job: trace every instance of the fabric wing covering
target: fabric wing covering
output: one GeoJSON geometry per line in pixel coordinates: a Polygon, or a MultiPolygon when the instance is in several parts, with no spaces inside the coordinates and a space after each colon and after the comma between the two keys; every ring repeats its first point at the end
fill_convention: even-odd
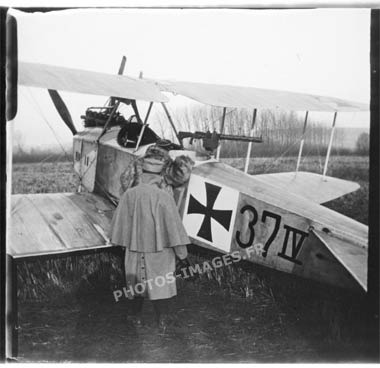
{"type": "Polygon", "coordinates": [[[167,102],[168,98],[160,92],[156,85],[150,82],[119,75],[115,75],[77,69],[41,64],[25,62],[19,62],[18,67],[18,84],[24,86],[37,87],[55,90],[81,93],[95,95],[108,96],[153,102],[167,102]]]}
{"type": "Polygon", "coordinates": [[[327,112],[331,111],[368,111],[368,104],[353,102],[336,98],[292,92],[246,87],[188,82],[178,81],[156,81],[157,84],[161,91],[182,95],[195,100],[201,103],[222,107],[241,108],[254,109],[252,108],[271,109],[276,108],[293,111],[323,111],[327,112]]]}
{"type": "Polygon", "coordinates": [[[340,197],[351,192],[355,191],[360,188],[360,185],[354,182],[332,177],[324,177],[321,175],[315,173],[305,172],[282,172],[284,173],[261,174],[254,175],[255,179],[258,180],[267,185],[271,185],[296,195],[300,196],[316,203],[324,203],[340,197]]]}

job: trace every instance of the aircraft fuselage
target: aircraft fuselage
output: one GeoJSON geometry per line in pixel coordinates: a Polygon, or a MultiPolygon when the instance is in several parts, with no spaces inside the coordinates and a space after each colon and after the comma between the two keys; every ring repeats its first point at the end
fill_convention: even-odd
{"type": "MultiPolygon", "coordinates": [[[[347,244],[347,252],[355,252],[364,248],[367,227],[338,213],[281,189],[263,184],[253,176],[249,175],[215,160],[196,163],[187,187],[175,191],[175,198],[178,204],[185,228],[194,244],[226,254],[235,254],[242,259],[271,268],[337,286],[360,290],[359,284],[326,245],[314,234],[322,232],[326,233],[332,241],[347,244]]],[[[80,133],[74,137],[74,167],[81,179],[81,183],[86,190],[113,198],[117,201],[120,197],[120,176],[132,160],[144,154],[147,146],[142,146],[137,150],[120,147],[116,141],[118,129],[114,128],[110,130],[97,142],[101,129],[95,128],[80,133]]]]}

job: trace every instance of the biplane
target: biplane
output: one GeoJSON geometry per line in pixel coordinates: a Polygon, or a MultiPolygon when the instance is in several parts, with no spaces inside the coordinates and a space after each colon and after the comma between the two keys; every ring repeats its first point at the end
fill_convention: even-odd
{"type": "Polygon", "coordinates": [[[367,226],[321,205],[326,202],[356,190],[359,184],[327,176],[328,164],[336,121],[337,113],[341,111],[364,111],[369,108],[365,104],[329,97],[255,88],[185,82],[131,78],[123,75],[125,58],[117,75],[25,62],[18,62],[18,85],[47,89],[64,122],[73,133],[73,153],[74,169],[81,181],[77,193],[24,194],[12,195],[9,233],[7,252],[10,259],[15,260],[44,255],[55,255],[88,250],[110,248],[108,234],[113,213],[120,196],[120,176],[131,161],[144,155],[148,147],[161,139],[148,125],[152,104],[161,104],[178,141],[171,144],[169,153],[173,158],[186,153],[196,162],[187,186],[174,192],[186,231],[195,245],[226,254],[238,251],[244,253],[247,261],[298,276],[364,293],[367,288],[367,226]],[[253,136],[254,128],[258,109],[277,109],[305,111],[305,120],[295,172],[253,175],[248,174],[252,145],[261,141],[262,137],[253,136]],[[222,109],[219,132],[179,132],[166,105],[170,93],[183,96],[222,109]],[[333,114],[331,134],[323,172],[318,174],[299,171],[309,111],[325,111],[333,114]],[[82,117],[86,128],[78,133],[68,110],[57,90],[111,97],[107,106],[88,109],[82,117]],[[224,135],[225,116],[228,108],[244,108],[252,110],[252,128],[249,136],[224,135]],[[236,140],[248,143],[244,172],[220,162],[220,148],[223,140],[236,140]],[[209,155],[197,156],[196,151],[184,148],[184,139],[199,139],[209,155]],[[127,119],[117,111],[121,103],[133,109],[131,118],[127,119]],[[138,107],[140,100],[150,104],[145,117],[141,117],[138,107]],[[259,245],[260,252],[246,252],[250,247],[259,245]]]}

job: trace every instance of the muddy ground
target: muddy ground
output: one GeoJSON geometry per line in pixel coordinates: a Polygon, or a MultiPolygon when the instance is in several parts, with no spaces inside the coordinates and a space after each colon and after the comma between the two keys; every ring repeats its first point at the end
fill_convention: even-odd
{"type": "Polygon", "coordinates": [[[251,295],[245,297],[242,293],[228,292],[216,286],[213,280],[178,281],[178,296],[172,299],[170,306],[171,321],[165,332],[156,327],[154,311],[150,302],[146,300],[143,311],[144,327],[136,329],[127,319],[128,299],[122,299],[116,302],[111,291],[99,283],[99,288],[84,282],[75,294],[43,302],[22,302],[19,306],[20,319],[19,342],[19,362],[47,361],[52,362],[175,362],[179,363],[194,362],[356,362],[371,361],[373,346],[367,336],[364,317],[366,300],[348,295],[338,296],[320,285],[301,280],[294,281],[279,273],[269,278],[260,276],[255,279],[251,295]]]}

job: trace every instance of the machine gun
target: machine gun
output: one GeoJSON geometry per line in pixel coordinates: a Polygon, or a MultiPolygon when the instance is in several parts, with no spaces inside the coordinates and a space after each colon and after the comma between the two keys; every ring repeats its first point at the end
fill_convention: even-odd
{"type": "Polygon", "coordinates": [[[215,132],[215,131],[211,133],[210,131],[204,132],[197,131],[193,133],[180,131],[178,133],[178,138],[182,145],[182,140],[186,138],[190,138],[190,144],[192,144],[194,139],[202,139],[203,143],[203,147],[208,151],[214,151],[218,146],[220,140],[228,140],[235,141],[250,142],[259,143],[263,142],[262,137],[253,137],[237,135],[219,134],[215,132]]]}

